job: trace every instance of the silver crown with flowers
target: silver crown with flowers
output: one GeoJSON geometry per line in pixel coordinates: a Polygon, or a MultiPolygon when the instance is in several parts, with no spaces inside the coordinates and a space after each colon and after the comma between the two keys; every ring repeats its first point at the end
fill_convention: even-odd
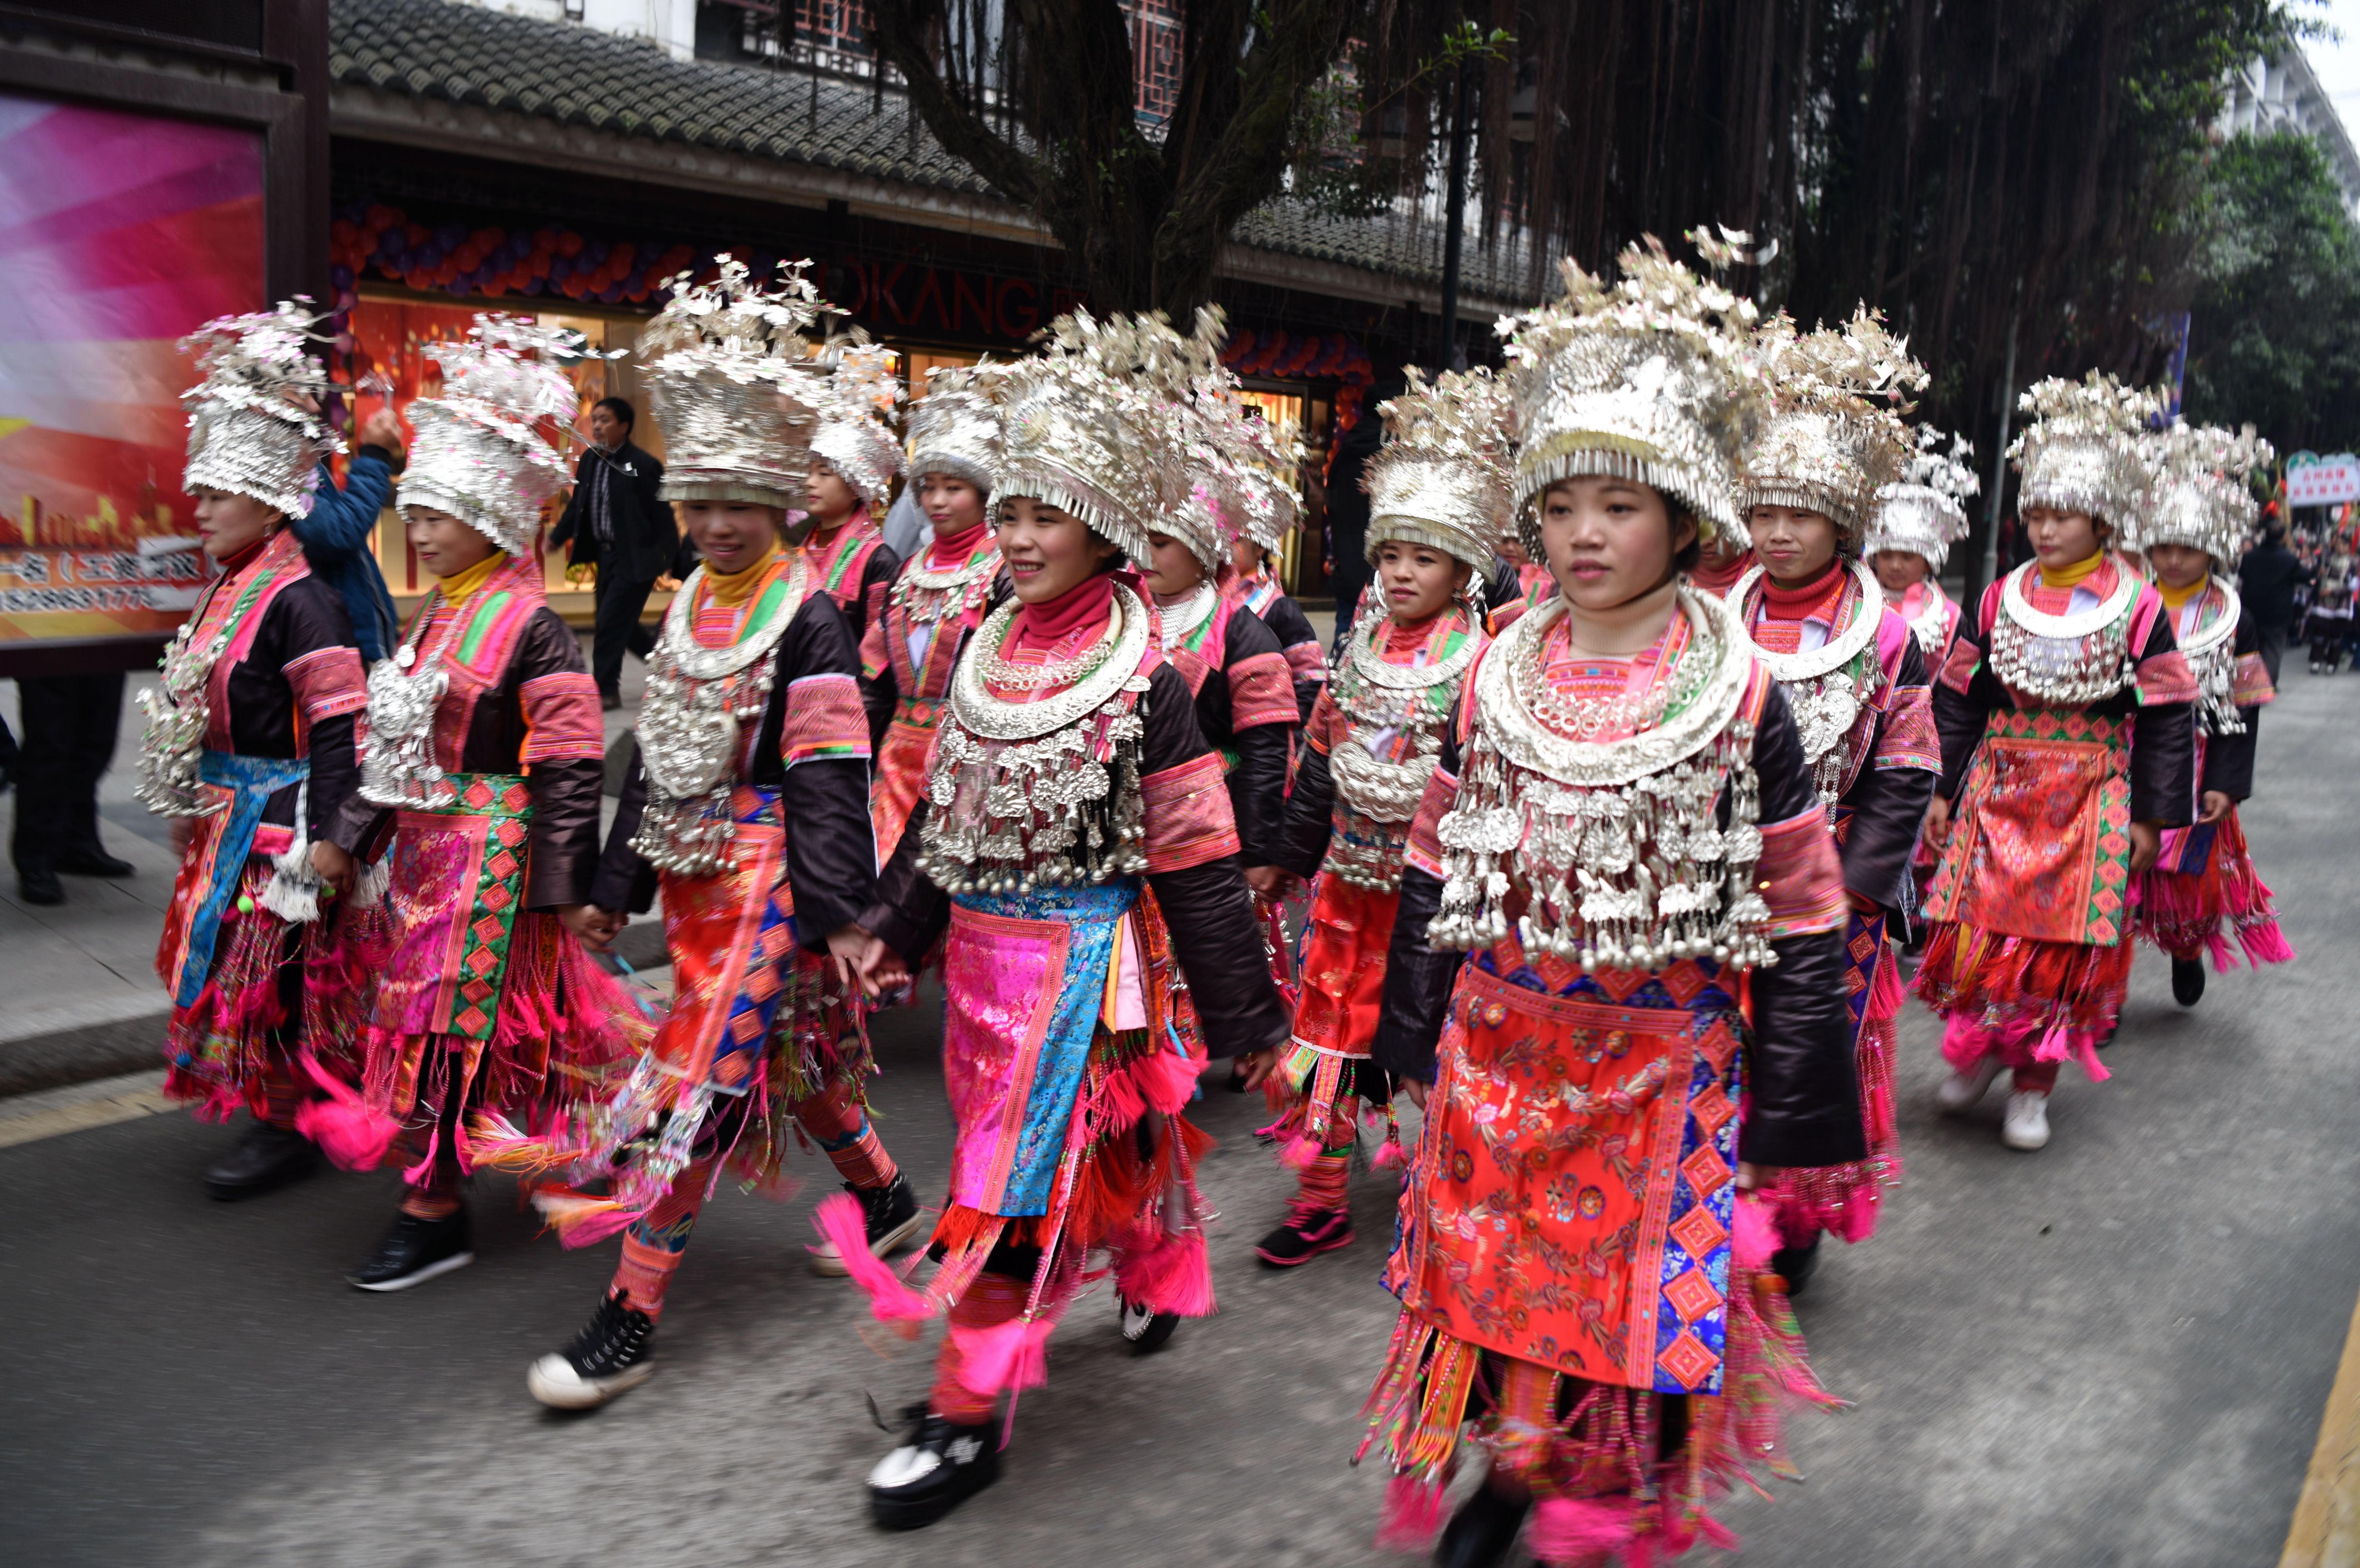
{"type": "Polygon", "coordinates": [[[2179,422],[2150,438],[2148,451],[2155,477],[2148,504],[2129,531],[2126,547],[2143,552],[2158,544],[2184,545],[2205,551],[2218,573],[2234,573],[2239,564],[2241,544],[2258,517],[2259,506],[2250,489],[2251,477],[2268,471],[2276,458],[2275,449],[2248,424],[2236,432],[2219,426],[2191,427],[2179,422]]]}
{"type": "Polygon", "coordinates": [[[2162,405],[2155,393],[2126,386],[2109,375],[2092,370],[2081,382],[2052,376],[2037,383],[2019,398],[2019,408],[2032,417],[2008,452],[2020,469],[2019,510],[2040,506],[2084,514],[2127,534],[2146,506],[2153,477],[2143,437],[2162,405]]]}
{"type": "Polygon", "coordinates": [[[951,475],[975,485],[988,500],[1001,457],[1000,390],[1008,367],[985,361],[970,366],[943,366],[928,371],[926,394],[911,405],[908,419],[907,471],[914,483],[929,473],[951,475]]]}
{"type": "MultiPolygon", "coordinates": [[[[1763,412],[1765,378],[1754,346],[1756,310],[1749,299],[1670,259],[1659,240],[1652,236],[1621,253],[1621,277],[1612,285],[1568,258],[1561,265],[1565,295],[1531,311],[1500,320],[1519,438],[1513,492],[1520,537],[1531,560],[1544,559],[1535,501],[1553,484],[1576,477],[1618,477],[1650,485],[1690,512],[1707,540],[1720,531],[1742,535],[1733,505],[1739,457],[1754,441],[1763,412]]],[[[1690,236],[1710,261],[1732,253],[1699,233],[1690,236]]]]}
{"type": "Polygon", "coordinates": [[[904,394],[893,350],[858,340],[830,349],[824,360],[831,365],[825,397],[810,443],[813,459],[825,462],[872,512],[883,508],[893,481],[903,472],[903,452],[890,423],[901,410],[904,394]]]}
{"type": "Polygon", "coordinates": [[[429,344],[424,351],[442,369],[441,395],[415,399],[406,411],[417,436],[394,503],[399,510],[422,506],[457,517],[511,556],[526,554],[539,536],[544,506],[569,480],[567,441],[580,400],[574,381],[556,361],[592,354],[581,333],[498,313],[480,313],[464,339],[429,344]]]}
{"type": "Polygon", "coordinates": [[[1413,367],[1405,393],[1380,406],[1385,427],[1385,442],[1368,464],[1363,483],[1371,499],[1366,551],[1371,562],[1388,540],[1428,546],[1485,572],[1498,550],[1513,513],[1508,388],[1484,369],[1443,373],[1429,386],[1413,367]]]}
{"type": "Polygon", "coordinates": [[[329,340],[316,332],[321,320],[311,300],[299,296],[268,311],[217,317],[179,342],[181,352],[195,354],[202,380],[182,394],[189,433],[181,489],[246,495],[285,517],[303,518],[311,509],[319,463],[344,448],[320,411],[319,399],[335,389],[322,364],[308,350],[329,340]]]}
{"type": "Polygon", "coordinates": [[[1268,552],[1281,550],[1288,535],[1300,525],[1302,509],[1295,477],[1306,456],[1299,442],[1283,436],[1268,419],[1241,413],[1236,431],[1243,511],[1238,525],[1246,538],[1268,552]]]}
{"type": "Polygon", "coordinates": [[[784,509],[804,505],[811,435],[826,395],[825,371],[811,360],[803,332],[817,321],[824,304],[804,274],[809,262],[781,263],[776,286],[758,286],[745,264],[724,253],[713,281],[698,285],[687,271],[671,280],[669,301],[642,331],[639,341],[656,421],[665,436],[667,466],[660,493],[665,501],[734,501],[784,509]]]}
{"type": "Polygon", "coordinates": [[[1939,450],[1943,435],[1932,427],[1919,427],[1916,447],[1898,479],[1880,486],[1862,549],[1864,556],[1888,550],[1918,554],[1937,575],[1942,571],[1950,546],[1964,539],[1971,528],[1963,500],[1980,492],[1980,480],[1972,468],[1972,446],[1962,437],[1953,437],[1947,455],[1939,450]]]}
{"type": "Polygon", "coordinates": [[[1902,397],[1927,385],[1927,372],[1886,330],[1877,313],[1863,307],[1844,326],[1799,333],[1783,314],[1766,325],[1761,335],[1762,356],[1771,382],[1771,412],[1748,456],[1737,502],[1742,516],[1763,504],[1820,513],[1837,524],[1841,546],[1858,550],[1879,488],[1898,477],[1911,447],[1902,397]]]}

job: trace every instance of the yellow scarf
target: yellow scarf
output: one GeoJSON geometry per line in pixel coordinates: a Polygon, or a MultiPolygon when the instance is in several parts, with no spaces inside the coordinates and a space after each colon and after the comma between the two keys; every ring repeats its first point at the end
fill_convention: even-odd
{"type": "Polygon", "coordinates": [[[2176,617],[2187,604],[2202,593],[2209,585],[2209,573],[2199,578],[2185,589],[2175,589],[2159,582],[2157,586],[2169,612],[2176,617]]]}
{"type": "Polygon", "coordinates": [[[2102,545],[2090,558],[2072,566],[2056,571],[2042,564],[2039,573],[2044,586],[2053,589],[2070,589],[2078,585],[2093,572],[2106,559],[2107,551],[2102,545]]]}
{"type": "Polygon", "coordinates": [[[716,572],[709,562],[705,565],[705,584],[709,602],[722,606],[733,608],[746,602],[769,581],[770,572],[783,560],[780,550],[774,545],[769,553],[736,574],[724,574],[716,572]]]}
{"type": "Polygon", "coordinates": [[[496,551],[454,575],[439,578],[438,586],[445,602],[455,610],[464,606],[470,597],[480,589],[497,569],[510,559],[506,552],[496,551]]]}

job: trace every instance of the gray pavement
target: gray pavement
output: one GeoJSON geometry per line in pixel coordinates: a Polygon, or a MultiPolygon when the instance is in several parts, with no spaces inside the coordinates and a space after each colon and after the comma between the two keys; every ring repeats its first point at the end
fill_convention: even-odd
{"type": "MultiPolygon", "coordinates": [[[[780,1205],[726,1190],[710,1206],[662,1326],[660,1376],[609,1410],[562,1419],[530,1402],[522,1369],[586,1317],[611,1267],[613,1245],[564,1253],[491,1180],[476,1193],[479,1263],[405,1296],[366,1297],[339,1282],[391,1211],[392,1178],[331,1176],[243,1206],[210,1204],[197,1174],[232,1132],[162,1115],[0,1149],[16,1221],[1,1233],[0,1559],[21,1564],[1344,1564],[1389,1561],[1370,1545],[1383,1475],[1346,1465],[1393,1313],[1374,1279],[1389,1231],[1389,1180],[1356,1179],[1357,1245],[1284,1276],[1256,1269],[1249,1248],[1284,1205],[1283,1175],[1251,1137],[1260,1102],[1213,1091],[1201,1110],[1221,1145],[1207,1165],[1222,1313],[1145,1360],[1123,1351],[1104,1294],[1077,1307],[1054,1343],[1050,1387],[1023,1397],[1002,1483],[920,1537],[880,1537],[864,1523],[859,1478],[890,1441],[869,1419],[923,1396],[932,1343],[902,1349],[870,1328],[849,1287],[803,1271],[809,1203],[833,1186],[813,1157],[801,1199],[780,1205]]],[[[1792,1425],[1808,1485],[1725,1507],[1754,1568],[1892,1568],[1892,1564],[2264,1564],[2277,1560],[2360,1283],[2349,1014],[2359,956],[2347,797],[2360,771],[2360,679],[2311,680],[2295,660],[2262,735],[2264,794],[2245,820],[2301,959],[2288,971],[2218,977],[2197,1010],[2175,1007],[2159,959],[2144,955],[2106,1085],[2066,1075],[2047,1152],[2017,1156],[1996,1142],[1999,1095],[1964,1122],[1933,1117],[1937,1029],[1921,1008],[1905,1017],[1901,1076],[1907,1179],[1874,1240],[1828,1258],[1800,1312],[1821,1377],[1854,1408],[1792,1425]]],[[[949,1137],[927,1006],[880,1029],[880,1127],[923,1189],[940,1185],[949,1137]]]]}

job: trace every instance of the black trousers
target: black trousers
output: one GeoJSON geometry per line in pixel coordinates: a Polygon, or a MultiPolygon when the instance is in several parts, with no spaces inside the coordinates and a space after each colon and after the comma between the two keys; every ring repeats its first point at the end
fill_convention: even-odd
{"type": "Polygon", "coordinates": [[[2274,686],[2278,681],[2289,628],[2284,625],[2256,623],[2258,651],[2274,686]]]}
{"type": "Polygon", "coordinates": [[[99,848],[96,789],[112,760],[121,717],[125,678],[122,672],[24,678],[18,680],[23,727],[19,757],[14,771],[18,794],[11,854],[18,872],[49,869],[61,855],[99,848]]]}
{"type": "Polygon", "coordinates": [[[597,573],[595,593],[593,673],[601,693],[617,693],[625,651],[638,655],[644,661],[654,647],[654,637],[639,619],[654,586],[653,579],[635,580],[601,567],[597,573]]]}

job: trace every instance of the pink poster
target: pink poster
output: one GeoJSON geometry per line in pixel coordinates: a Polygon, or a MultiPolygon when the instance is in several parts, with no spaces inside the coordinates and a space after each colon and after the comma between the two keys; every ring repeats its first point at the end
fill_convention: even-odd
{"type": "Polygon", "coordinates": [[[0,639],[102,637],[169,629],[184,617],[207,573],[191,531],[192,505],[180,488],[186,431],[179,395],[193,374],[175,342],[213,316],[264,308],[263,147],[257,133],[0,93],[0,639]]]}

